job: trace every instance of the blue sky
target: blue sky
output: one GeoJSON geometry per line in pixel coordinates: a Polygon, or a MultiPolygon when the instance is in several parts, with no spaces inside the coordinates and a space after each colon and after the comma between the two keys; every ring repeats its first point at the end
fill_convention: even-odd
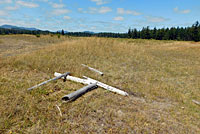
{"type": "Polygon", "coordinates": [[[38,28],[43,30],[47,30],[56,31],[62,29],[69,31],[83,31],[106,32],[127,32],[129,27],[134,28],[140,29],[143,27],[150,26],[151,28],[156,27],[160,28],[164,27],[181,26],[185,27],[187,26],[191,26],[195,21],[200,20],[200,0],[134,0],[0,0],[0,25],[7,24],[19,26],[32,27],[38,28]]]}

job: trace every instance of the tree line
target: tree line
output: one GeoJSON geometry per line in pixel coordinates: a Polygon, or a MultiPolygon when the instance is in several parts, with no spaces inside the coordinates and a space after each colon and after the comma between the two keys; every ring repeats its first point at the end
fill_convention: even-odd
{"type": "Polygon", "coordinates": [[[184,27],[186,28],[180,27],[164,28],[158,29],[155,27],[154,29],[150,29],[147,25],[147,27],[143,27],[142,30],[133,29],[129,29],[128,32],[128,36],[129,38],[138,39],[138,38],[143,39],[148,39],[165,40],[173,40],[190,41],[200,41],[200,25],[198,21],[197,21],[190,27],[184,27]]]}
{"type": "Polygon", "coordinates": [[[48,34],[53,33],[49,31],[35,30],[31,30],[17,29],[10,29],[0,28],[0,35],[15,34],[30,34],[34,35],[43,34],[48,34]]]}
{"type": "Polygon", "coordinates": [[[189,41],[200,41],[200,25],[198,21],[197,21],[190,27],[179,27],[163,28],[157,29],[156,27],[152,29],[151,30],[149,26],[145,27],[143,27],[142,30],[137,30],[136,28],[132,29],[128,28],[128,33],[92,33],[76,32],[72,32],[66,33],[67,35],[72,36],[91,37],[91,36],[102,37],[122,38],[126,38],[141,39],[147,39],[166,40],[170,40],[189,41]]]}
{"type": "Polygon", "coordinates": [[[118,33],[104,32],[100,33],[84,32],[69,32],[65,33],[64,30],[63,30],[59,32],[42,31],[40,30],[34,31],[18,29],[8,29],[0,28],[0,35],[11,34],[30,34],[37,35],[39,37],[38,35],[42,34],[58,34],[71,36],[82,37],[105,37],[120,38],[124,38],[143,39],[147,39],[166,40],[172,40],[191,41],[200,41],[200,25],[198,21],[191,26],[189,27],[180,27],[162,28],[158,29],[156,27],[152,29],[151,30],[149,26],[145,27],[144,26],[141,30],[137,30],[136,28],[133,29],[129,28],[127,33],[118,33]]]}
{"type": "Polygon", "coordinates": [[[80,37],[104,37],[119,38],[128,38],[128,34],[126,33],[114,33],[108,32],[110,33],[103,32],[105,33],[101,32],[103,33],[95,33],[81,32],[69,32],[64,34],[66,35],[80,37]]]}

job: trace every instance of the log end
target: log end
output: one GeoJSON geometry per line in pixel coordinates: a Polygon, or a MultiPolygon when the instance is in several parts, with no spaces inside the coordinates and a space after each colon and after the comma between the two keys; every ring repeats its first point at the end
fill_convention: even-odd
{"type": "Polygon", "coordinates": [[[64,101],[69,101],[71,99],[67,96],[64,96],[64,98],[63,96],[61,100],[64,101]]]}

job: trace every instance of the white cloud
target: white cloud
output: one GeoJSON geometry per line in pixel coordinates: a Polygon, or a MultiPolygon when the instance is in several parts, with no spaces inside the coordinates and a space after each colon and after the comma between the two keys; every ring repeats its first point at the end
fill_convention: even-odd
{"type": "Polygon", "coordinates": [[[96,30],[98,28],[96,26],[92,26],[91,29],[92,30],[96,30]]]}
{"type": "Polygon", "coordinates": [[[78,11],[83,11],[83,8],[78,8],[78,11]]]}
{"type": "Polygon", "coordinates": [[[106,0],[91,0],[91,1],[96,3],[96,5],[102,5],[108,3],[108,1],[106,0]]]}
{"type": "Polygon", "coordinates": [[[191,12],[189,9],[185,10],[179,10],[179,8],[177,7],[173,9],[174,11],[174,12],[183,14],[187,14],[191,12]]]}
{"type": "Polygon", "coordinates": [[[3,11],[0,10],[0,16],[4,16],[8,15],[7,12],[3,11]]]}
{"type": "Polygon", "coordinates": [[[3,19],[0,18],[0,25],[6,24],[10,24],[11,22],[9,20],[3,19]]]}
{"type": "Polygon", "coordinates": [[[13,6],[15,7],[9,6],[7,7],[5,7],[5,9],[10,11],[19,9],[19,6],[13,6]]]}
{"type": "Polygon", "coordinates": [[[53,10],[52,14],[54,15],[58,15],[65,14],[70,12],[70,10],[66,9],[56,9],[54,10],[53,10]]]}
{"type": "Polygon", "coordinates": [[[32,2],[48,2],[48,0],[32,0],[32,2]]]}
{"type": "Polygon", "coordinates": [[[62,4],[54,3],[50,3],[53,8],[62,8],[66,5],[62,4]]]}
{"type": "Polygon", "coordinates": [[[34,19],[37,21],[35,22],[40,22],[40,19],[38,18],[34,19]]]}
{"type": "Polygon", "coordinates": [[[16,4],[30,8],[34,8],[39,7],[39,5],[31,2],[26,2],[19,0],[20,1],[16,1],[16,4]]]}
{"type": "Polygon", "coordinates": [[[103,7],[97,8],[93,7],[89,7],[88,10],[84,10],[83,8],[78,8],[78,11],[82,13],[96,14],[99,13],[100,14],[104,14],[112,11],[112,9],[108,7],[103,7]]]}
{"type": "Polygon", "coordinates": [[[92,22],[93,26],[96,26],[97,27],[95,31],[104,32],[127,32],[125,31],[129,28],[123,24],[120,23],[116,23],[104,21],[94,21],[92,22]]]}
{"type": "Polygon", "coordinates": [[[122,8],[117,8],[117,13],[120,14],[128,14],[136,16],[141,15],[141,13],[133,10],[125,10],[122,8]]]}
{"type": "Polygon", "coordinates": [[[48,2],[48,0],[37,0],[43,2],[48,2]]]}
{"type": "Polygon", "coordinates": [[[113,20],[118,21],[123,21],[125,19],[123,17],[119,16],[118,17],[114,17],[113,20]]]}
{"type": "Polygon", "coordinates": [[[155,17],[151,16],[147,16],[145,17],[148,22],[154,23],[158,23],[167,21],[170,20],[162,17],[155,17]]]}
{"type": "Polygon", "coordinates": [[[12,2],[12,0],[0,0],[0,4],[11,4],[12,2]]]}
{"type": "MultiPolygon", "coordinates": [[[[98,11],[98,9],[93,7],[89,7],[88,9],[89,11],[88,12],[92,14],[99,12],[98,11]]],[[[87,11],[86,12],[87,14],[87,11]]]]}
{"type": "Polygon", "coordinates": [[[102,7],[99,9],[99,13],[103,14],[109,12],[113,11],[112,10],[111,8],[107,7],[102,7]]]}
{"type": "Polygon", "coordinates": [[[70,20],[72,18],[68,16],[66,16],[62,17],[66,20],[70,20]]]}
{"type": "Polygon", "coordinates": [[[85,9],[81,8],[78,8],[78,11],[81,13],[86,13],[88,12],[83,10],[85,9]]]}

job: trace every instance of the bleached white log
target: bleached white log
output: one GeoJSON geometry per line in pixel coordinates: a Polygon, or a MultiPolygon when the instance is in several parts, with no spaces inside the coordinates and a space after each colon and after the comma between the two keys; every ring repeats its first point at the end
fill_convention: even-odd
{"type": "Polygon", "coordinates": [[[200,105],[200,102],[195,100],[192,100],[195,104],[200,105]]]}
{"type": "Polygon", "coordinates": [[[62,113],[60,108],[57,104],[56,106],[59,111],[61,117],[62,117],[62,113]]]}
{"type": "MultiPolygon", "coordinates": [[[[88,85],[88,84],[97,83],[97,86],[101,87],[107,90],[117,93],[121,95],[128,96],[128,93],[125,92],[116,88],[103,83],[98,81],[85,76],[84,77],[85,79],[78,78],[73,76],[68,75],[66,78],[68,80],[74,81],[77,82],[88,85]]],[[[62,74],[56,72],[55,71],[54,76],[58,76],[62,74]]]]}
{"type": "Polygon", "coordinates": [[[98,86],[113,92],[117,93],[121,95],[128,96],[128,93],[125,92],[114,87],[108,85],[101,82],[88,77],[84,76],[83,77],[92,83],[97,83],[98,86]]]}
{"type": "Polygon", "coordinates": [[[102,72],[98,70],[88,66],[84,64],[80,64],[83,66],[89,69],[90,70],[95,72],[98,73],[103,76],[104,75],[103,72],[102,72]]]}
{"type": "Polygon", "coordinates": [[[70,101],[76,100],[76,99],[84,94],[90,90],[97,88],[97,84],[95,83],[91,84],[90,84],[76,91],[62,97],[62,100],[67,101],[72,100],[70,101]]]}
{"type": "MultiPolygon", "coordinates": [[[[66,80],[68,80],[80,83],[85,84],[85,85],[92,84],[92,83],[85,79],[80,79],[82,78],[75,77],[68,75],[67,74],[66,80]]],[[[61,73],[59,73],[55,72],[54,75],[55,76],[57,77],[61,75],[61,73]]],[[[61,78],[64,79],[64,77],[61,78]]]]}
{"type": "Polygon", "coordinates": [[[68,75],[71,73],[67,72],[63,74],[59,74],[61,75],[55,77],[55,78],[50,79],[39,84],[27,89],[28,90],[30,91],[31,90],[38,87],[48,83],[55,80],[62,78],[65,79],[67,76],[68,75]]]}

